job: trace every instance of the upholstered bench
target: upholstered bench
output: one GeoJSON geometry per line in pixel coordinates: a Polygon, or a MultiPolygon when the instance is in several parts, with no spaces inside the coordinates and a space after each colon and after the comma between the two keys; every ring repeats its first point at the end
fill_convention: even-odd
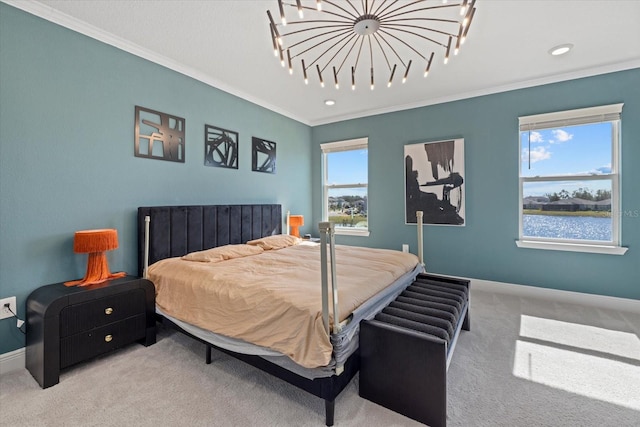
{"type": "Polygon", "coordinates": [[[360,369],[359,388],[360,396],[432,427],[446,426],[446,374],[461,329],[470,330],[469,299],[469,281],[465,280],[427,274],[420,274],[413,283],[373,319],[361,322],[360,329],[360,369]]]}

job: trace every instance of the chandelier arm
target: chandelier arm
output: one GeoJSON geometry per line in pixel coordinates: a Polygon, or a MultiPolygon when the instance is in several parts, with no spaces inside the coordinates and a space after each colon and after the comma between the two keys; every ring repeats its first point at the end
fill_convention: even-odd
{"type": "Polygon", "coordinates": [[[364,36],[359,36],[361,41],[358,53],[355,64],[354,65],[354,69],[357,69],[357,67],[361,53],[364,42],[364,36]]]}
{"type": "Polygon", "coordinates": [[[406,65],[400,56],[390,43],[381,35],[379,35],[383,42],[384,41],[386,43],[389,48],[395,55],[405,68],[406,68],[406,65]]]}
{"type": "MultiPolygon", "coordinates": [[[[324,9],[322,9],[321,13],[324,13],[340,17],[341,18],[351,21],[353,20],[352,16],[348,13],[348,11],[346,16],[336,12],[331,11],[324,9]]],[[[326,3],[330,3],[326,0],[324,0],[325,2],[326,3]]],[[[339,8],[343,10],[345,9],[339,8]]],[[[336,5],[331,4],[334,6],[336,5]]]]}
{"type": "Polygon", "coordinates": [[[359,16],[355,15],[349,11],[338,5],[328,0],[324,0],[324,2],[333,6],[336,8],[341,10],[354,19],[357,19],[358,17],[359,16]]]}
{"type": "Polygon", "coordinates": [[[349,5],[353,8],[356,13],[356,14],[360,15],[360,11],[358,11],[356,7],[351,3],[351,0],[346,0],[349,5]]]}
{"type": "MultiPolygon", "coordinates": [[[[328,48],[313,61],[309,66],[311,66],[317,62],[332,49],[338,44],[349,36],[349,34],[348,34],[328,48]]],[[[314,47],[334,39],[335,38],[339,37],[340,36],[336,36],[332,38],[324,41],[315,46],[314,47]]],[[[328,65],[330,61],[328,61],[326,65],[323,67],[321,71],[324,71],[328,65]]]]}
{"type": "Polygon", "coordinates": [[[324,26],[304,29],[290,33],[286,35],[301,33],[303,32],[316,30],[324,28],[328,28],[339,27],[339,29],[337,29],[314,35],[289,46],[287,47],[292,48],[304,43],[315,38],[323,36],[329,34],[339,32],[350,31],[350,29],[343,26],[339,26],[324,26]]]}
{"type": "MultiPolygon", "coordinates": [[[[402,32],[409,34],[411,34],[421,38],[429,41],[433,43],[441,46],[445,48],[447,47],[447,44],[445,44],[438,42],[438,41],[423,35],[410,31],[399,28],[394,28],[392,29],[388,29],[390,30],[402,32]]],[[[400,41],[401,41],[408,46],[408,44],[403,41],[399,38],[385,31],[386,34],[388,34],[393,37],[400,41]]],[[[447,37],[454,37],[457,35],[450,35],[447,37]]]]}
{"type": "MultiPolygon", "coordinates": [[[[323,44],[331,41],[335,39],[343,36],[348,37],[348,36],[351,31],[350,30],[348,31],[343,31],[342,33],[338,34],[326,39],[319,42],[303,51],[300,52],[294,55],[293,58],[300,56],[319,46],[323,44]]],[[[322,54],[307,67],[308,68],[312,67],[326,52],[326,51],[322,54]]],[[[329,51],[333,46],[328,49],[329,51]]]]}
{"type": "Polygon", "coordinates": [[[388,66],[389,70],[391,70],[391,66],[386,53],[379,41],[378,38],[375,33],[373,35],[374,39],[377,43],[379,47],[388,66]]]}
{"type": "MultiPolygon", "coordinates": [[[[347,26],[352,26],[354,21],[347,19],[344,20],[305,20],[288,22],[288,26],[301,24],[316,23],[326,23],[337,24],[347,26]]],[[[292,34],[292,31],[291,33],[283,34],[282,35],[292,34]]],[[[277,24],[275,25],[279,25],[281,24],[277,24]]]]}
{"type": "Polygon", "coordinates": [[[373,14],[379,17],[382,14],[390,8],[395,4],[398,3],[399,0],[395,0],[390,4],[383,9],[381,11],[381,9],[385,4],[387,1],[388,0],[384,0],[383,2],[373,14]]]}
{"type": "Polygon", "coordinates": [[[354,34],[354,38],[350,39],[349,42],[355,38],[355,39],[349,50],[345,56],[345,57],[339,67],[338,72],[339,72],[348,58],[357,43],[357,39],[358,35],[356,34],[354,34]]]}
{"type": "Polygon", "coordinates": [[[384,16],[379,17],[381,20],[384,19],[394,18],[398,16],[404,15],[416,12],[446,8],[456,7],[460,7],[460,4],[444,4],[442,5],[425,7],[401,12],[391,15],[390,14],[397,12],[400,8],[397,9],[384,16]]]}
{"type": "Polygon", "coordinates": [[[399,22],[412,21],[432,21],[448,23],[454,23],[458,25],[461,25],[459,20],[446,19],[438,18],[419,18],[408,18],[390,19],[380,20],[381,25],[392,25],[391,23],[399,22]]]}
{"type": "MultiPolygon", "coordinates": [[[[387,12],[385,8],[385,13],[381,13],[381,14],[377,16],[381,19],[382,19],[390,14],[396,13],[397,12],[408,7],[410,7],[423,2],[428,1],[426,0],[414,0],[416,1],[408,2],[402,2],[405,3],[392,10],[388,11],[387,12]]],[[[433,6],[436,7],[438,6],[433,6]]]]}
{"type": "MultiPolygon", "coordinates": [[[[444,35],[449,36],[458,37],[459,32],[457,33],[451,33],[434,29],[432,28],[406,24],[386,24],[382,27],[389,30],[404,31],[400,28],[389,28],[392,27],[399,27],[416,28],[421,30],[433,32],[444,35]]],[[[458,23],[459,27],[462,26],[458,23]]]]}
{"type": "MultiPolygon", "coordinates": [[[[395,39],[406,46],[413,51],[419,56],[426,60],[426,57],[406,42],[392,34],[387,32],[383,30],[378,30],[385,34],[395,39]]],[[[433,41],[433,42],[442,46],[446,48],[446,45],[441,44],[437,42],[433,41]]]]}
{"type": "MultiPolygon", "coordinates": [[[[333,60],[347,45],[356,35],[355,33],[351,34],[349,39],[344,43],[342,47],[340,47],[332,57],[328,60],[327,65],[322,69],[324,70],[333,60]]],[[[334,47],[343,40],[344,40],[348,37],[345,37],[340,41],[333,46],[332,45],[332,49],[334,47]]],[[[342,64],[341,65],[336,72],[338,72],[341,70],[342,64]]]]}

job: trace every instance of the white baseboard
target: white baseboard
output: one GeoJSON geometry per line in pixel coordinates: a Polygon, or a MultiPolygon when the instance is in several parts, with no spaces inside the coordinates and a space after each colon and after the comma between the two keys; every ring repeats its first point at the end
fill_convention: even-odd
{"type": "Polygon", "coordinates": [[[0,375],[15,371],[20,370],[25,368],[25,347],[9,352],[0,355],[0,375]]]}
{"type": "Polygon", "coordinates": [[[506,283],[477,279],[471,279],[471,290],[477,289],[481,291],[498,293],[549,300],[586,306],[636,313],[640,313],[640,300],[630,299],[569,291],[506,283]]]}

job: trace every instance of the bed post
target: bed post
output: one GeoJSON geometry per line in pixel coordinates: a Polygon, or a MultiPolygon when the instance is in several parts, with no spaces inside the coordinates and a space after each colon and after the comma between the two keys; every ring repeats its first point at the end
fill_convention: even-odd
{"type": "Polygon", "coordinates": [[[335,238],[334,229],[332,224],[330,224],[329,233],[330,266],[331,270],[331,283],[332,289],[333,311],[333,327],[332,332],[337,333],[341,330],[339,313],[338,294],[336,273],[335,250],[335,238]]]}
{"type": "Polygon", "coordinates": [[[289,235],[290,233],[290,212],[291,211],[287,210],[286,215],[286,234],[289,235]]]}
{"type": "Polygon", "coordinates": [[[416,211],[417,223],[417,236],[418,252],[418,256],[420,264],[424,267],[423,250],[423,211],[416,211]]]}
{"type": "Polygon", "coordinates": [[[144,257],[143,274],[143,278],[146,279],[148,278],[147,275],[149,256],[149,233],[150,215],[146,215],[144,221],[145,221],[144,242],[144,257]]]}
{"type": "Polygon", "coordinates": [[[323,322],[328,333],[336,333],[340,331],[341,327],[340,328],[338,301],[338,294],[336,274],[335,253],[335,237],[333,224],[329,222],[321,222],[319,225],[321,236],[321,267],[323,315],[323,322]],[[333,309],[333,324],[329,330],[328,311],[328,299],[327,295],[328,287],[327,260],[326,247],[329,243],[331,278],[332,297],[333,309]]]}

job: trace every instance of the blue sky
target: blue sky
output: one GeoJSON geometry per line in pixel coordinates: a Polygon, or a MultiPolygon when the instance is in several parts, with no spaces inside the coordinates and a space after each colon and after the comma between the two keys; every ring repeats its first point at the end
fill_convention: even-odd
{"type": "MultiPolygon", "coordinates": [[[[612,161],[611,139],[612,131],[612,124],[607,122],[594,124],[521,132],[521,173],[522,177],[577,175],[597,175],[610,173],[612,161]]],[[[580,188],[587,188],[592,191],[603,189],[611,190],[611,185],[609,180],[604,179],[595,181],[574,181],[526,183],[523,196],[535,196],[553,192],[558,192],[563,189],[571,192],[580,188]]]]}
{"type": "MultiPolygon", "coordinates": [[[[367,168],[368,170],[368,150],[354,150],[337,152],[328,154],[328,184],[349,184],[368,183],[367,168]]],[[[329,196],[337,197],[345,195],[357,195],[363,197],[367,195],[367,188],[345,188],[343,189],[330,189],[329,196]]]]}

